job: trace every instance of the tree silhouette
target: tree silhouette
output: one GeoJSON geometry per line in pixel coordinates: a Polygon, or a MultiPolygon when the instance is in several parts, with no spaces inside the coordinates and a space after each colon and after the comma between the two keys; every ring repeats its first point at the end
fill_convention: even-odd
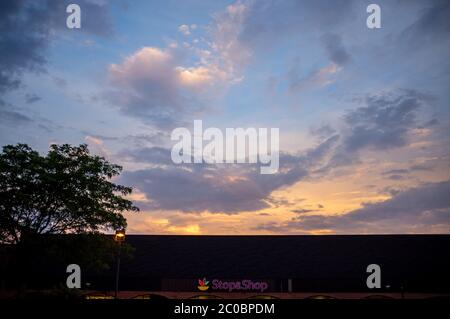
{"type": "MultiPolygon", "coordinates": [[[[139,211],[131,202],[123,197],[131,193],[133,189],[112,182],[113,177],[118,176],[123,168],[110,163],[101,157],[90,154],[87,145],[73,146],[67,144],[51,146],[47,156],[42,156],[25,144],[4,146],[0,158],[0,262],[8,261],[0,275],[0,282],[10,282],[12,286],[19,287],[19,294],[23,293],[30,282],[39,277],[38,273],[51,264],[58,265],[58,271],[64,270],[67,263],[76,263],[82,265],[84,269],[91,269],[97,271],[108,269],[115,255],[116,246],[111,239],[102,235],[102,231],[112,230],[126,227],[126,220],[122,214],[126,211],[139,211]]],[[[125,245],[127,255],[132,254],[132,248],[125,245]]]]}
{"type": "Polygon", "coordinates": [[[72,146],[67,144],[51,146],[47,156],[42,156],[25,144],[3,146],[3,151],[0,155],[0,243],[19,243],[31,236],[43,234],[92,233],[126,227],[126,220],[122,214],[126,211],[136,211],[140,210],[124,197],[132,192],[131,188],[113,183],[110,179],[120,174],[122,168],[107,161],[102,157],[91,155],[86,145],[72,146]]]}

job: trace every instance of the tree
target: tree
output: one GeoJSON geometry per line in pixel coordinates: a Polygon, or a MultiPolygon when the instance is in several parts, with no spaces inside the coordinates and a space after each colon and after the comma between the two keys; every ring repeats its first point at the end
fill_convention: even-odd
{"type": "MultiPolygon", "coordinates": [[[[122,167],[110,163],[101,157],[91,155],[86,145],[75,146],[67,145],[52,145],[47,155],[42,156],[25,144],[4,146],[0,156],[0,247],[3,251],[7,248],[9,257],[2,253],[0,257],[0,261],[9,259],[8,270],[0,275],[13,278],[12,282],[23,292],[29,281],[40,276],[33,272],[48,268],[50,264],[58,264],[58,271],[65,270],[62,265],[73,262],[83,265],[83,269],[90,269],[97,271],[107,269],[114,258],[116,247],[111,239],[102,235],[102,231],[125,228],[127,224],[122,212],[140,210],[124,197],[132,192],[131,188],[113,183],[112,179],[121,173],[122,167]]],[[[132,253],[133,248],[126,246],[125,252],[132,253]]]]}
{"type": "Polygon", "coordinates": [[[93,233],[126,227],[126,220],[122,213],[126,211],[136,211],[140,210],[124,197],[132,192],[131,188],[113,183],[110,179],[120,174],[122,168],[107,161],[102,157],[90,155],[87,145],[73,146],[67,144],[59,145],[51,145],[47,156],[42,156],[25,144],[3,146],[3,151],[0,155],[0,243],[20,243],[35,235],[46,234],[66,234],[70,233],[81,234],[93,233]]]}

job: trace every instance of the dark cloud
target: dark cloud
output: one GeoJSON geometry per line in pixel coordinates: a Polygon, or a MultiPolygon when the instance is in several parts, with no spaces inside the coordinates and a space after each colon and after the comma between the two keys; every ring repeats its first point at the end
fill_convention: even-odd
{"type": "Polygon", "coordinates": [[[391,186],[388,186],[383,188],[379,191],[382,193],[387,194],[391,196],[394,196],[400,193],[403,190],[395,188],[391,186]]]}
{"type": "Polygon", "coordinates": [[[42,51],[46,46],[48,34],[47,23],[40,18],[46,12],[34,7],[27,5],[25,1],[2,1],[0,7],[0,93],[4,93],[8,90],[15,89],[20,85],[20,81],[19,76],[25,71],[33,71],[42,69],[42,65],[45,61],[42,51]]]}
{"type": "Polygon", "coordinates": [[[432,167],[421,164],[416,164],[418,165],[414,165],[409,168],[409,171],[430,171],[434,169],[432,167]]]}
{"type": "Polygon", "coordinates": [[[346,50],[342,42],[342,38],[338,35],[333,33],[327,33],[322,36],[322,40],[324,44],[327,53],[329,57],[332,62],[338,65],[344,65],[348,63],[351,59],[350,55],[346,50]]]}
{"type": "Polygon", "coordinates": [[[198,212],[207,211],[216,212],[235,213],[248,210],[258,210],[269,206],[264,202],[264,198],[269,195],[256,183],[250,180],[246,180],[242,177],[236,181],[232,181],[227,179],[226,173],[218,169],[208,169],[206,168],[190,170],[172,167],[168,169],[159,168],[142,170],[134,172],[128,172],[124,174],[124,180],[129,183],[134,185],[146,194],[153,201],[150,207],[154,209],[175,210],[179,210],[187,212],[198,212]]]}
{"type": "Polygon", "coordinates": [[[289,199],[281,197],[276,197],[270,196],[265,200],[271,205],[276,208],[284,206],[293,206],[303,201],[305,200],[301,198],[292,199],[289,199]]]}
{"type": "Polygon", "coordinates": [[[25,102],[28,104],[30,104],[40,101],[42,98],[36,94],[31,94],[27,93],[25,96],[25,102]]]}
{"type": "MultiPolygon", "coordinates": [[[[427,2],[422,10],[421,10],[417,20],[403,31],[400,38],[402,40],[406,39],[409,43],[415,47],[424,46],[431,43],[438,43],[447,42],[450,40],[449,36],[450,32],[450,2],[446,0],[435,0],[427,2]]],[[[425,3],[421,2],[419,3],[423,4],[425,3]]]]}
{"type": "Polygon", "coordinates": [[[304,232],[327,229],[336,232],[360,232],[365,230],[376,232],[382,228],[385,232],[396,232],[408,230],[421,229],[424,227],[434,227],[437,231],[448,228],[450,221],[450,181],[446,181],[435,183],[429,183],[397,193],[391,199],[381,202],[364,204],[362,208],[340,215],[328,216],[322,215],[300,216],[294,220],[284,223],[261,224],[255,228],[275,232],[304,232]]]}
{"type": "Polygon", "coordinates": [[[332,1],[324,0],[309,1],[287,0],[285,1],[246,2],[242,2],[248,6],[248,11],[240,35],[240,41],[254,47],[262,46],[266,48],[272,48],[274,42],[289,38],[292,42],[292,37],[304,33],[306,30],[311,31],[324,31],[336,29],[336,27],[353,16],[353,1],[339,0],[332,1]]]}
{"type": "Polygon", "coordinates": [[[432,170],[432,168],[428,166],[420,165],[414,165],[408,168],[398,169],[393,169],[382,172],[382,176],[383,175],[392,180],[400,180],[408,178],[410,174],[419,171],[428,171],[432,170]]]}
{"type": "Polygon", "coordinates": [[[380,203],[366,204],[360,209],[356,210],[337,218],[346,219],[350,221],[361,222],[374,222],[385,219],[396,220],[403,220],[409,223],[412,221],[418,223],[431,224],[445,222],[450,224],[450,197],[447,195],[450,194],[450,180],[445,182],[431,183],[426,184],[400,192],[391,199],[380,203]]]}
{"type": "Polygon", "coordinates": [[[36,126],[41,130],[47,132],[45,133],[50,133],[54,132],[54,129],[52,127],[45,125],[41,123],[40,123],[36,126]]]}
{"type": "Polygon", "coordinates": [[[267,213],[260,213],[257,215],[262,216],[271,216],[271,214],[267,213]]]}
{"type": "Polygon", "coordinates": [[[9,143],[14,142],[17,137],[17,132],[15,129],[22,126],[27,128],[34,127],[45,132],[49,133],[53,132],[57,130],[62,130],[64,127],[48,119],[38,115],[34,113],[29,114],[30,112],[23,108],[16,107],[14,109],[9,105],[1,101],[0,100],[0,128],[2,128],[1,126],[5,126],[6,131],[2,132],[4,138],[8,137],[12,137],[16,138],[9,143]]]}
{"type": "Polygon", "coordinates": [[[57,77],[53,77],[53,80],[58,87],[63,88],[67,87],[67,81],[63,78],[57,77]]]}
{"type": "MultiPolygon", "coordinates": [[[[0,93],[4,93],[10,90],[17,89],[21,83],[21,75],[26,72],[42,72],[46,63],[46,50],[56,31],[70,32],[66,27],[66,6],[74,1],[65,0],[31,1],[16,0],[18,1],[0,1],[0,93]]],[[[76,3],[80,5],[82,12],[82,29],[73,32],[86,32],[101,36],[111,35],[111,24],[107,7],[97,4],[93,1],[81,0],[76,3]]]]}
{"type": "MultiPolygon", "coordinates": [[[[375,95],[368,95],[363,98],[354,99],[359,106],[346,112],[342,118],[342,122],[338,131],[326,125],[322,125],[323,129],[312,129],[311,134],[318,136],[327,136],[328,133],[337,132],[332,138],[339,140],[334,146],[329,158],[325,156],[327,163],[314,171],[316,177],[325,176],[337,168],[346,167],[361,162],[364,151],[371,150],[387,151],[407,145],[409,141],[411,130],[416,129],[419,114],[435,101],[435,97],[415,90],[400,89],[375,95]]],[[[391,173],[391,179],[401,179],[400,174],[391,173]]],[[[409,173],[413,172],[413,168],[407,168],[409,173]]],[[[317,147],[316,152],[321,149],[317,147]]]]}
{"type": "Polygon", "coordinates": [[[208,211],[213,212],[236,213],[244,211],[252,211],[270,207],[266,199],[274,189],[292,184],[294,180],[299,180],[306,172],[298,168],[292,168],[287,172],[274,179],[260,177],[259,170],[253,166],[247,167],[243,165],[237,169],[230,169],[226,167],[195,164],[195,165],[178,167],[173,165],[168,167],[161,167],[124,173],[123,177],[126,182],[135,186],[146,194],[153,201],[150,207],[154,209],[177,210],[188,212],[197,212],[208,211]]]}
{"type": "Polygon", "coordinates": [[[308,209],[295,209],[290,211],[297,214],[303,214],[312,212],[316,212],[318,210],[308,209]]]}
{"type": "Polygon", "coordinates": [[[21,112],[13,110],[10,110],[5,104],[0,102],[0,123],[6,125],[14,126],[18,126],[28,124],[34,122],[33,119],[26,115],[21,113],[21,112]]]}
{"type": "MultiPolygon", "coordinates": [[[[145,193],[152,201],[148,209],[178,210],[189,212],[199,212],[203,211],[233,213],[263,209],[275,204],[271,202],[270,196],[273,191],[292,185],[306,178],[322,177],[336,167],[346,166],[359,161],[361,151],[365,149],[385,150],[406,145],[408,130],[415,127],[416,113],[431,98],[416,91],[403,90],[399,92],[366,97],[363,101],[364,105],[346,113],[343,119],[344,126],[340,132],[331,136],[316,146],[298,155],[282,153],[280,157],[280,168],[278,174],[268,175],[261,175],[257,165],[244,164],[238,165],[209,165],[205,164],[185,165],[175,165],[171,163],[170,150],[158,147],[146,148],[126,152],[121,155],[137,162],[150,164],[151,168],[130,172],[124,172],[123,177],[125,183],[136,187],[145,193]]],[[[412,169],[385,171],[387,177],[395,180],[406,178],[405,174],[412,172],[412,169]]],[[[326,131],[332,133],[332,129],[326,131]]]]}
{"type": "Polygon", "coordinates": [[[407,178],[405,175],[397,174],[392,174],[386,177],[388,178],[388,179],[396,181],[399,180],[403,180],[407,178]]]}
{"type": "MultiPolygon", "coordinates": [[[[62,0],[27,1],[21,0],[0,1],[0,124],[14,127],[34,124],[38,129],[50,133],[56,125],[45,119],[35,115],[30,115],[28,111],[24,110],[17,106],[6,103],[3,99],[5,94],[21,87],[22,75],[31,72],[38,73],[45,72],[47,50],[51,42],[60,32],[85,32],[101,36],[109,35],[111,31],[108,8],[88,0],[75,1],[81,6],[82,14],[82,28],[78,30],[69,30],[66,26],[66,6],[74,1],[62,0]]],[[[37,101],[41,98],[35,94],[27,94],[24,101],[29,104],[37,101]]],[[[12,134],[17,137],[17,133],[6,129],[2,134],[10,136],[12,134]]]]}
{"type": "Polygon", "coordinates": [[[434,118],[435,119],[432,119],[428,121],[420,127],[418,128],[427,128],[439,125],[439,123],[440,123],[438,119],[434,118]]]}
{"type": "Polygon", "coordinates": [[[215,165],[199,164],[193,164],[175,165],[170,162],[170,151],[160,148],[150,148],[137,151],[127,155],[146,163],[155,167],[129,172],[124,172],[122,178],[125,183],[136,187],[151,199],[151,204],[142,204],[144,209],[180,210],[186,212],[199,212],[206,211],[231,214],[246,211],[253,211],[270,207],[274,203],[270,196],[273,191],[293,184],[308,176],[310,170],[322,162],[322,157],[326,156],[337,140],[331,138],[302,155],[280,154],[280,168],[278,173],[271,175],[262,175],[257,164],[238,164],[234,165],[222,164],[215,165]]]}
{"type": "Polygon", "coordinates": [[[389,170],[382,173],[383,175],[400,174],[404,174],[409,172],[409,170],[405,169],[391,169],[393,170],[389,170]]]}
{"type": "Polygon", "coordinates": [[[365,101],[366,105],[350,111],[344,116],[344,121],[347,127],[347,133],[345,136],[344,147],[347,152],[354,152],[365,148],[369,148],[377,150],[385,150],[406,145],[407,141],[408,130],[415,127],[418,109],[430,102],[432,98],[419,92],[412,90],[403,90],[394,94],[385,94],[372,96],[368,96],[365,101]]]}

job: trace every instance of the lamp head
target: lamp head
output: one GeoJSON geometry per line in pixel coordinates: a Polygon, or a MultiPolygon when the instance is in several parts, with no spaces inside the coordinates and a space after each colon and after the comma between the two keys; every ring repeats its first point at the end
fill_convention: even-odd
{"type": "Polygon", "coordinates": [[[116,230],[115,237],[114,235],[114,240],[117,242],[121,242],[125,241],[125,229],[119,229],[121,230],[116,230]]]}

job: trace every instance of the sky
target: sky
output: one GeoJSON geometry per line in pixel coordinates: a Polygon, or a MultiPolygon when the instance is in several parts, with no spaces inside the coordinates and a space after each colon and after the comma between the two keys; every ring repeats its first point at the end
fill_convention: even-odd
{"type": "Polygon", "coordinates": [[[123,166],[123,173],[114,181],[134,188],[129,198],[142,210],[138,213],[126,213],[128,233],[157,234],[252,234],[339,234],[446,233],[450,231],[450,1],[304,0],[215,1],[197,0],[174,1],[39,0],[41,1],[0,1],[0,145],[26,143],[44,154],[53,143],[88,144],[91,152],[123,166]],[[203,120],[203,127],[232,128],[280,128],[280,168],[276,174],[261,175],[256,164],[174,164],[171,159],[171,131],[178,127],[192,128],[195,119],[203,120]],[[66,5],[76,3],[81,7],[81,29],[69,29],[66,25],[66,5]],[[366,7],[373,2],[381,7],[381,28],[368,29],[366,7]]]}

